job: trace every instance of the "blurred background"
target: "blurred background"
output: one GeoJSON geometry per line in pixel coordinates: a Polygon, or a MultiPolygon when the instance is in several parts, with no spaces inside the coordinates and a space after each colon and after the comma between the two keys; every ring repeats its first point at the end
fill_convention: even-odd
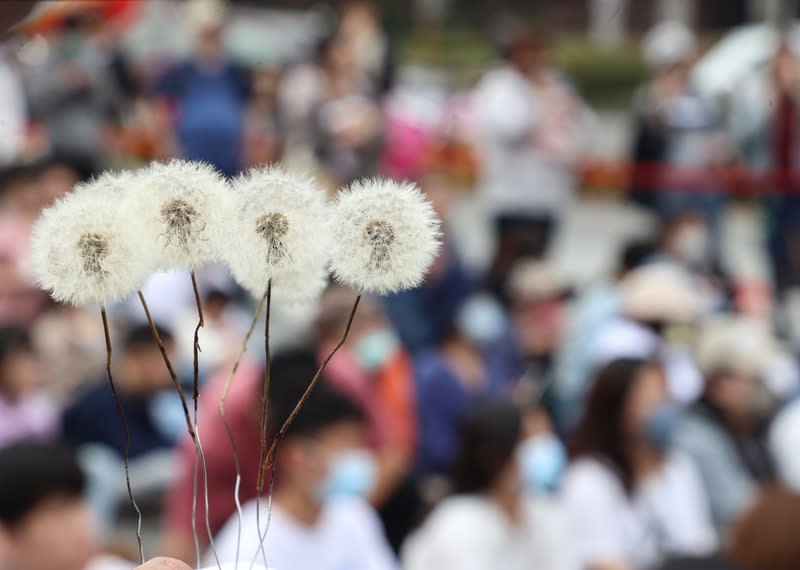
{"type": "MultiPolygon", "coordinates": [[[[127,501],[122,460],[126,440],[104,375],[105,349],[98,311],[55,304],[35,285],[28,260],[31,229],[43,208],[106,169],[130,169],[175,157],[208,162],[229,178],[252,167],[278,162],[315,176],[330,193],[362,177],[381,176],[418,183],[444,222],[443,250],[419,290],[364,301],[348,343],[332,361],[323,383],[359,410],[375,472],[371,485],[350,492],[369,501],[387,564],[330,554],[331,542],[310,534],[298,542],[317,554],[312,568],[463,568],[469,560],[489,560],[494,567],[605,570],[676,568],[800,569],[800,461],[800,371],[800,4],[790,0],[548,0],[371,2],[102,0],[5,1],[0,15],[0,448],[0,564],[25,569],[131,568],[136,558],[136,518],[127,501]],[[52,496],[73,498],[87,516],[76,523],[52,496]],[[58,531],[33,523],[50,509],[58,531]]],[[[219,396],[257,304],[219,266],[197,270],[207,318],[201,333],[201,439],[206,446],[209,511],[192,514],[194,449],[185,432],[182,411],[137,303],[111,307],[116,372],[131,434],[131,479],[144,515],[145,551],[195,562],[193,517],[203,552],[235,511],[236,463],[218,414],[219,396]]],[[[343,329],[355,293],[332,284],[317,304],[272,308],[278,418],[343,329]]],[[[181,375],[190,391],[196,306],[188,275],[175,271],[152,276],[143,289],[181,375]]],[[[241,457],[241,501],[255,498],[258,385],[264,366],[261,339],[255,337],[237,374],[228,412],[241,457]]],[[[300,464],[289,459],[276,487],[276,507],[297,523],[297,496],[327,512],[300,464]]]]}

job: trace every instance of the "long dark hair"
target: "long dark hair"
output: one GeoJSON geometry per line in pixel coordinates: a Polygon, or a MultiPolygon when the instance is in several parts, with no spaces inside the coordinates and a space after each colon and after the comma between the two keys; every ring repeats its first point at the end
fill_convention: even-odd
{"type": "Polygon", "coordinates": [[[642,368],[652,365],[650,361],[633,358],[622,358],[614,360],[599,370],[595,378],[594,384],[589,396],[586,408],[571,440],[570,455],[572,459],[588,456],[594,457],[605,461],[616,470],[626,491],[630,492],[633,485],[633,469],[626,445],[627,439],[623,426],[628,396],[642,368]]]}
{"type": "Polygon", "coordinates": [[[461,431],[460,448],[453,465],[453,489],[455,493],[480,493],[489,490],[497,477],[513,456],[521,435],[521,413],[516,407],[504,401],[492,401],[480,405],[463,422],[461,431]]]}

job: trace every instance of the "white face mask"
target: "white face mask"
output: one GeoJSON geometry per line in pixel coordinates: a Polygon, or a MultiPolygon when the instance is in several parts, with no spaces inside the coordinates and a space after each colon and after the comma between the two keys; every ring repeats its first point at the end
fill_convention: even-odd
{"type": "Polygon", "coordinates": [[[485,345],[496,341],[502,336],[506,326],[506,318],[501,304],[493,297],[487,294],[477,294],[466,300],[458,312],[456,319],[456,326],[459,332],[468,340],[478,345],[485,345]]]}
{"type": "Polygon", "coordinates": [[[709,255],[709,237],[707,229],[703,226],[695,224],[680,229],[673,239],[673,248],[676,254],[689,263],[697,265],[701,265],[707,262],[709,255]]]}

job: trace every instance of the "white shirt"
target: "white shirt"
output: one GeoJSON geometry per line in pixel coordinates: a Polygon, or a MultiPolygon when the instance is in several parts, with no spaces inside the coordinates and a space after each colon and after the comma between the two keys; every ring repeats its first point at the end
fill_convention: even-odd
{"type": "Polygon", "coordinates": [[[618,476],[604,463],[596,459],[584,458],[575,461],[568,470],[563,481],[561,491],[569,536],[581,537],[572,544],[583,566],[625,562],[636,568],[647,568],[660,562],[664,555],[706,555],[715,551],[717,540],[712,524],[708,503],[695,468],[688,457],[677,453],[670,453],[659,472],[637,486],[631,497],[627,495],[618,476]]]}
{"type": "Polygon", "coordinates": [[[575,184],[572,163],[577,156],[565,157],[553,152],[536,142],[536,134],[555,131],[572,143],[586,137],[585,110],[575,114],[555,110],[573,99],[565,87],[559,87],[550,99],[539,89],[535,88],[525,76],[510,65],[489,70],[483,77],[474,91],[472,99],[475,109],[479,141],[482,147],[484,180],[481,185],[487,206],[495,213],[520,213],[524,214],[557,212],[567,206],[572,196],[575,184]],[[554,126],[552,117],[564,115],[554,126]]]}
{"type": "Polygon", "coordinates": [[[543,499],[528,499],[525,503],[522,524],[515,525],[492,501],[480,496],[461,496],[446,499],[430,515],[426,521],[404,544],[402,556],[404,570],[484,570],[494,568],[505,570],[571,570],[577,567],[571,556],[572,541],[566,539],[558,512],[554,505],[543,499]]]}
{"type": "MultiPolygon", "coordinates": [[[[364,500],[352,499],[343,499],[325,505],[315,526],[307,526],[295,520],[274,503],[264,546],[266,565],[259,550],[259,536],[256,521],[256,500],[250,502],[243,506],[243,518],[239,560],[249,563],[255,558],[255,563],[278,570],[396,570],[397,563],[383,532],[381,524],[374,510],[364,500]]],[[[236,558],[238,520],[234,514],[214,539],[220,562],[225,563],[234,562],[236,558]]],[[[266,527],[268,515],[265,500],[261,504],[261,530],[266,527]]],[[[211,551],[206,556],[206,566],[217,566],[211,551]]]]}

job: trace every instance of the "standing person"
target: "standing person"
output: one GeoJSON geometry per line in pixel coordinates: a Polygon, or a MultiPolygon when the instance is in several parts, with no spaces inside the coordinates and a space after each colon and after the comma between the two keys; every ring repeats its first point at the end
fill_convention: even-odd
{"type": "MultiPolygon", "coordinates": [[[[319,385],[313,391],[288,431],[276,457],[276,478],[269,523],[264,511],[261,525],[270,525],[263,544],[269,565],[282,570],[395,570],[397,565],[383,531],[377,514],[364,498],[374,483],[375,461],[366,449],[365,426],[362,414],[348,399],[324,385],[319,385]]],[[[231,517],[215,539],[215,552],[221,562],[255,561],[262,564],[257,518],[259,505],[254,500],[243,506],[241,542],[238,535],[239,523],[236,516],[231,517]]],[[[295,403],[287,401],[279,412],[279,422],[288,416],[295,403]]]]}
{"type": "Polygon", "coordinates": [[[157,80],[155,88],[156,94],[167,98],[176,104],[176,130],[179,154],[188,159],[209,162],[227,176],[234,176],[243,166],[243,121],[250,88],[248,79],[243,71],[235,67],[226,57],[223,50],[222,37],[226,15],[224,5],[220,0],[192,0],[186,4],[188,21],[193,26],[195,45],[192,59],[169,71],[157,80]]]}
{"type": "MultiPolygon", "coordinates": [[[[796,305],[797,291],[800,286],[800,261],[796,253],[800,244],[800,201],[796,193],[797,178],[794,172],[800,165],[800,69],[789,38],[785,38],[776,50],[765,78],[759,76],[743,84],[733,96],[729,121],[730,129],[740,154],[747,166],[761,174],[766,174],[767,188],[778,194],[765,198],[767,241],[777,299],[796,305]]],[[[800,338],[800,332],[792,330],[795,342],[800,338]]],[[[797,329],[797,323],[783,323],[797,329]]]]}
{"type": "Polygon", "coordinates": [[[566,511],[568,530],[572,536],[579,537],[575,545],[581,564],[593,570],[646,569],[673,555],[707,555],[715,550],[717,543],[701,481],[691,460],[670,448],[669,441],[678,417],[669,402],[663,373],[657,364],[640,359],[619,359],[610,363],[598,373],[584,414],[579,423],[571,443],[572,462],[562,483],[561,491],[566,511]]]}
{"type": "Polygon", "coordinates": [[[510,46],[505,63],[484,75],[474,93],[479,139],[483,144],[483,178],[481,185],[483,196],[496,226],[498,259],[492,272],[504,273],[516,257],[525,255],[544,257],[561,215],[571,198],[575,188],[574,168],[586,136],[586,107],[550,63],[546,34],[526,32],[519,35],[510,46]],[[506,260],[502,266],[497,265],[501,259],[506,260]]]}
{"type": "Polygon", "coordinates": [[[455,460],[453,476],[454,494],[438,505],[419,529],[407,541],[403,551],[404,569],[409,570],[449,570],[499,568],[506,570],[521,570],[531,568],[546,570],[571,570],[577,568],[570,556],[569,540],[563,532],[558,510],[548,501],[536,496],[526,496],[524,483],[537,481],[536,473],[526,473],[536,462],[525,461],[526,437],[522,415],[512,404],[496,401],[481,405],[467,417],[462,427],[460,448],[455,460]]]}
{"type": "Polygon", "coordinates": [[[673,21],[665,21],[652,28],[643,39],[643,55],[650,72],[650,78],[636,93],[633,105],[634,120],[632,189],[634,198],[652,207],[663,219],[670,219],[689,211],[700,211],[709,223],[713,253],[718,256],[722,210],[724,202],[711,168],[728,157],[728,148],[721,132],[721,118],[716,108],[692,88],[689,77],[690,64],[694,56],[696,42],[693,33],[684,24],[673,21]]]}
{"type": "Polygon", "coordinates": [[[359,72],[350,45],[354,39],[339,33],[323,42],[320,51],[323,85],[321,97],[312,114],[316,156],[334,188],[362,177],[374,174],[382,147],[383,131],[383,119],[380,108],[369,93],[369,86],[359,72]]]}

